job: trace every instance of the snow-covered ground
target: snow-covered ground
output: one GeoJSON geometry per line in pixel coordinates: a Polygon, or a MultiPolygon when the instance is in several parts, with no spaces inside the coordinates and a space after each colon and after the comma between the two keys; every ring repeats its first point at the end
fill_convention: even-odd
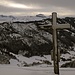
{"type": "Polygon", "coordinates": [[[53,63],[51,60],[51,56],[49,55],[45,55],[42,57],[38,56],[34,56],[29,58],[23,56],[19,54],[20,55],[13,55],[16,56],[17,60],[15,59],[10,59],[10,65],[13,66],[17,66],[21,67],[25,66],[25,65],[29,67],[33,66],[42,67],[48,67],[53,65],[54,64],[50,64],[52,65],[44,63],[44,62],[48,61],[52,63],[53,63]],[[32,64],[33,64],[33,65],[32,66],[32,64]],[[34,66],[34,64],[35,64],[35,65],[34,66]]]}
{"type": "MultiPolygon", "coordinates": [[[[34,56],[29,58],[25,57],[20,54],[19,55],[15,55],[16,54],[10,53],[12,54],[15,56],[16,56],[17,59],[10,59],[10,64],[8,65],[0,65],[0,75],[55,75],[54,72],[53,66],[53,62],[51,60],[51,56],[49,55],[45,55],[42,57],[38,56],[34,56]],[[52,63],[52,65],[50,65],[42,62],[44,61],[48,61],[52,63]],[[34,62],[36,63],[40,62],[38,63],[42,63],[37,65],[29,65],[34,63],[34,62]],[[31,66],[23,66],[26,64],[31,66]]],[[[75,68],[60,68],[60,75],[75,75],[75,68]]],[[[61,57],[65,57],[67,59],[73,56],[74,56],[75,52],[74,54],[74,51],[70,51],[70,54],[62,54],[61,57]]],[[[69,61],[65,61],[65,62],[60,60],[60,65],[67,62],[69,61]]]]}
{"type": "MultiPolygon", "coordinates": [[[[53,62],[51,60],[51,56],[49,55],[44,55],[43,57],[37,56],[35,56],[28,58],[21,55],[20,54],[18,55],[13,54],[15,57],[16,55],[17,60],[15,59],[11,59],[10,61],[10,65],[0,65],[0,75],[56,75],[54,73],[53,64],[51,65],[49,65],[41,62],[43,62],[43,60],[47,60],[51,62],[52,64],[53,62]],[[25,64],[23,63],[32,64],[33,62],[37,62],[36,63],[38,62],[43,64],[31,66],[25,67],[27,66],[23,67],[25,64]]],[[[60,75],[75,75],[75,68],[60,68],[60,75]]],[[[73,57],[71,56],[75,54],[75,53],[71,51],[70,53],[72,54],[68,55],[70,54],[65,55],[67,54],[62,54],[61,57],[64,56],[66,58],[73,57]]],[[[66,63],[61,61],[60,60],[60,64],[66,63]]]]}
{"type": "MultiPolygon", "coordinates": [[[[0,75],[55,75],[53,71],[53,68],[51,67],[44,68],[36,67],[19,67],[5,66],[0,66],[0,75]]],[[[60,74],[58,75],[75,75],[75,69],[71,68],[60,68],[60,74]]]]}
{"type": "MultiPolygon", "coordinates": [[[[29,58],[26,57],[20,54],[16,55],[12,53],[10,54],[14,55],[17,59],[10,59],[10,64],[11,66],[15,66],[24,67],[22,66],[26,67],[26,66],[30,67],[34,66],[41,67],[52,67],[53,65],[53,61],[51,59],[51,55],[44,55],[43,57],[39,56],[33,56],[29,58]]],[[[61,65],[66,63],[69,62],[74,61],[75,59],[75,51],[69,51],[69,53],[65,54],[63,54],[59,57],[62,58],[64,58],[68,61],[62,61],[62,59],[61,58],[59,64],[61,67],[61,65]],[[67,59],[71,59],[72,60],[67,60],[67,59]]]]}
{"type": "MultiPolygon", "coordinates": [[[[2,66],[0,63],[0,75],[55,75],[54,72],[53,66],[53,61],[51,61],[51,55],[44,55],[43,57],[39,56],[33,56],[29,58],[26,57],[21,54],[15,55],[17,54],[9,53],[16,57],[16,59],[10,59],[10,64],[8,65],[4,64],[6,65],[3,64],[2,66]],[[51,62],[52,64],[47,64],[51,62]]],[[[75,68],[60,68],[60,75],[75,75],[75,68]]],[[[75,57],[75,51],[69,51],[69,54],[62,54],[61,57],[64,57],[66,59],[70,58],[75,57]]],[[[61,59],[59,64],[61,65],[67,62],[70,62],[68,61],[61,61],[61,59]]],[[[75,60],[75,58],[71,59],[74,60],[75,60]]]]}

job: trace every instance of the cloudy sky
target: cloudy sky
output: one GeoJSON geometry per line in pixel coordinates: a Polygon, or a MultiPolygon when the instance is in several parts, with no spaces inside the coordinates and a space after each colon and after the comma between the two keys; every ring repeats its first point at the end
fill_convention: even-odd
{"type": "Polygon", "coordinates": [[[56,12],[60,15],[58,16],[75,16],[75,0],[0,0],[0,15],[4,14],[5,15],[17,15],[15,16],[20,15],[18,16],[25,15],[33,15],[40,14],[51,15],[52,12],[56,12]]]}

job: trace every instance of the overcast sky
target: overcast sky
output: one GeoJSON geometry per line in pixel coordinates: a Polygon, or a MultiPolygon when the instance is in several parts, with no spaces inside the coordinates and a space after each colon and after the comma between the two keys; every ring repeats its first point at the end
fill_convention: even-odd
{"type": "Polygon", "coordinates": [[[17,15],[15,16],[20,15],[20,16],[23,15],[33,15],[40,14],[51,15],[52,12],[56,12],[60,15],[58,16],[75,16],[75,0],[0,0],[0,15],[3,15],[1,14],[6,15],[17,15]]]}

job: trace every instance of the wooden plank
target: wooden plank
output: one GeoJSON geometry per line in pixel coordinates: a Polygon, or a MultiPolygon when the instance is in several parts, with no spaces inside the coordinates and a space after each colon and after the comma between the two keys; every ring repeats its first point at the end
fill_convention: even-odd
{"type": "Polygon", "coordinates": [[[46,27],[49,26],[47,27],[51,26],[53,26],[49,24],[47,25],[39,25],[39,27],[44,26],[42,27],[46,27]]]}
{"type": "MultiPolygon", "coordinates": [[[[55,74],[59,74],[59,68],[58,55],[58,51],[57,47],[58,49],[57,44],[57,33],[55,28],[53,28],[53,55],[54,59],[53,57],[54,61],[54,72],[55,74]]],[[[53,23],[52,21],[52,27],[56,27],[57,25],[57,13],[53,12],[55,13],[52,13],[52,17],[53,21],[52,19],[53,23]]]]}
{"type": "Polygon", "coordinates": [[[55,29],[66,29],[71,27],[70,24],[59,24],[57,25],[52,25],[52,28],[55,29]]]}

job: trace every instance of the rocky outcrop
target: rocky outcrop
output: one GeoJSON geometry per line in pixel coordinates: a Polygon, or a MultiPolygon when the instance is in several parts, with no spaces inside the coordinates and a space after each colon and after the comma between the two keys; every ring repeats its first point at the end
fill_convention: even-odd
{"type": "MultiPolygon", "coordinates": [[[[29,57],[35,55],[39,55],[50,54],[50,50],[52,50],[52,29],[48,30],[39,30],[39,25],[51,24],[52,23],[52,19],[50,18],[51,19],[47,18],[46,20],[46,18],[40,21],[26,22],[14,22],[10,23],[6,22],[0,24],[0,47],[2,50],[5,49],[9,52],[11,52],[17,54],[18,54],[18,52],[22,51],[23,55],[29,57]]],[[[58,42],[60,49],[61,53],[64,52],[65,52],[64,50],[65,48],[67,53],[67,49],[68,50],[74,49],[73,48],[75,41],[75,32],[74,28],[75,28],[74,24],[75,24],[73,21],[74,21],[74,18],[71,18],[67,17],[66,18],[62,18],[62,19],[59,18],[57,19],[57,23],[62,24],[62,23],[66,23],[66,22],[71,24],[72,29],[66,29],[58,30],[58,42]]]]}
{"type": "Polygon", "coordinates": [[[8,52],[12,52],[18,54],[19,51],[23,51],[24,53],[22,54],[26,56],[41,55],[46,54],[50,54],[50,50],[52,49],[52,43],[50,39],[51,35],[50,33],[49,35],[49,33],[42,30],[38,30],[36,25],[32,23],[3,23],[1,24],[0,25],[0,34],[1,32],[0,37],[0,48],[3,49],[5,48],[8,52]]]}
{"type": "Polygon", "coordinates": [[[70,62],[69,62],[62,65],[60,66],[62,67],[66,67],[75,68],[75,60],[70,62]]]}
{"type": "Polygon", "coordinates": [[[7,56],[9,55],[4,55],[0,53],[0,64],[10,64],[9,59],[11,59],[7,56]]]}

